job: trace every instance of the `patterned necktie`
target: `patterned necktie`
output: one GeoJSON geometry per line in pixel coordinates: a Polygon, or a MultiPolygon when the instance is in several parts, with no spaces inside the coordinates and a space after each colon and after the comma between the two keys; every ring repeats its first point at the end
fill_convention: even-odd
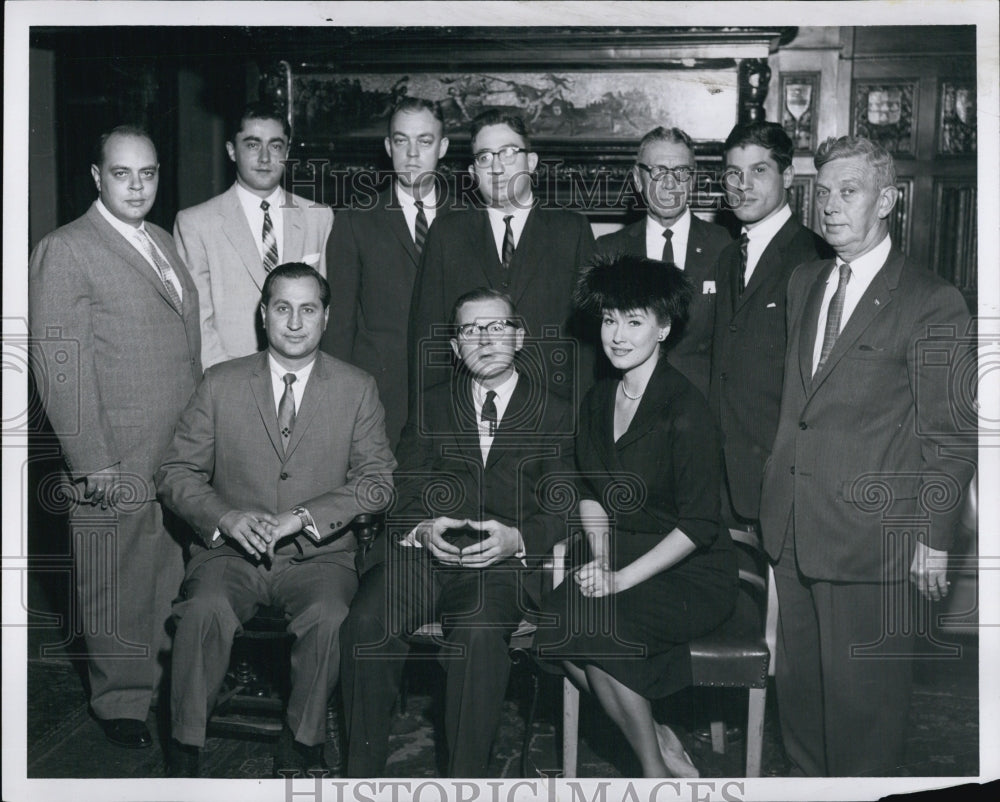
{"type": "Polygon", "coordinates": [[[666,263],[674,263],[674,255],[672,245],[672,235],[673,233],[671,229],[667,229],[663,230],[664,244],[661,257],[662,261],[666,263]]]}
{"type": "Polygon", "coordinates": [[[276,238],[273,229],[273,224],[269,212],[270,205],[268,201],[262,200],[260,206],[264,213],[262,232],[263,254],[263,267],[266,272],[270,272],[278,263],[278,250],[276,238]]]}
{"type": "Polygon", "coordinates": [[[744,231],[741,235],[739,240],[740,254],[740,258],[739,296],[742,296],[746,288],[746,274],[748,263],[748,234],[744,231]]]}
{"type": "Polygon", "coordinates": [[[494,400],[498,394],[495,391],[491,390],[487,392],[482,408],[481,415],[481,421],[488,422],[488,429],[490,438],[494,436],[497,428],[497,408],[494,400]]]}
{"type": "Polygon", "coordinates": [[[502,246],[502,255],[501,264],[505,272],[509,270],[515,250],[514,239],[511,222],[514,215],[507,215],[504,217],[505,231],[502,246]]]}
{"type": "Polygon", "coordinates": [[[415,244],[418,257],[422,252],[428,229],[428,224],[424,209],[424,202],[421,200],[415,200],[415,205],[417,209],[417,213],[415,223],[415,244]]]}
{"type": "Polygon", "coordinates": [[[834,346],[836,340],[839,335],[847,288],[851,275],[850,263],[842,262],[839,268],[839,279],[837,287],[829,305],[822,347],[819,360],[814,375],[822,368],[834,346]]]}
{"type": "Polygon", "coordinates": [[[287,447],[293,429],[295,418],[295,405],[292,385],[296,380],[295,373],[287,373],[282,377],[285,387],[278,406],[278,420],[282,441],[283,449],[287,447]]]}
{"type": "Polygon", "coordinates": [[[136,238],[146,256],[153,262],[171,303],[177,311],[182,311],[182,302],[176,287],[171,279],[174,274],[172,269],[159,253],[149,236],[143,229],[136,229],[136,238]]]}

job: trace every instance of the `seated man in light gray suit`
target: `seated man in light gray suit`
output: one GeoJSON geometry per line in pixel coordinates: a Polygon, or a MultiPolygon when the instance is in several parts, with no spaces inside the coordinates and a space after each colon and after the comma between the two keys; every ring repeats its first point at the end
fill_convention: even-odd
{"type": "Polygon", "coordinates": [[[287,117],[279,110],[260,103],[247,106],[232,128],[226,146],[229,158],[236,164],[236,183],[227,191],[199,205],[179,212],[173,228],[178,250],[190,271],[199,292],[203,366],[207,367],[225,360],[252,354],[264,346],[256,320],[256,311],[266,274],[278,264],[298,261],[314,266],[325,277],[325,245],[334,220],[332,210],[320,202],[294,195],[281,188],[291,131],[287,117]]]}
{"type": "Polygon", "coordinates": [[[174,612],[177,628],[174,642],[171,711],[174,742],[170,753],[173,774],[196,777],[208,715],[224,678],[234,635],[262,604],[283,606],[295,638],[291,658],[291,693],[274,767],[277,772],[326,770],[323,758],[327,701],[339,675],[339,629],[358,584],[355,566],[356,539],[346,528],[359,513],[381,511],[390,501],[395,463],[385,434],[383,409],[372,376],[317,350],[328,317],[329,287],[324,278],[307,264],[291,263],[274,268],[265,281],[260,309],[268,341],[268,351],[212,366],[177,424],[175,436],[155,477],[160,500],[190,523],[203,542],[194,546],[174,612]]]}

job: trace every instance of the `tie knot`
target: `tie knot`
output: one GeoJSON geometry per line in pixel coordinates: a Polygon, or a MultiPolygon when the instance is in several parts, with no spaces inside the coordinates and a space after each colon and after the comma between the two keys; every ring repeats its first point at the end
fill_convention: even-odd
{"type": "Polygon", "coordinates": [[[504,219],[505,226],[509,228],[511,226],[511,222],[513,218],[513,215],[505,215],[503,219],[504,219]]]}
{"type": "Polygon", "coordinates": [[[485,399],[485,404],[489,404],[493,403],[497,395],[496,391],[491,390],[486,393],[485,399]]]}
{"type": "Polygon", "coordinates": [[[424,202],[418,199],[413,202],[415,206],[418,210],[422,211],[424,207],[424,202]]]}
{"type": "Polygon", "coordinates": [[[270,203],[266,200],[262,200],[260,204],[260,208],[266,213],[268,212],[270,205],[270,203]]]}
{"type": "Polygon", "coordinates": [[[740,244],[745,247],[748,244],[749,238],[747,231],[743,231],[739,239],[740,244]]]}
{"type": "Polygon", "coordinates": [[[297,379],[296,375],[293,373],[287,373],[281,378],[286,386],[287,387],[291,386],[297,379]]]}
{"type": "Polygon", "coordinates": [[[669,229],[664,229],[662,236],[669,242],[672,238],[672,234],[673,234],[672,230],[668,228],[669,229]]]}

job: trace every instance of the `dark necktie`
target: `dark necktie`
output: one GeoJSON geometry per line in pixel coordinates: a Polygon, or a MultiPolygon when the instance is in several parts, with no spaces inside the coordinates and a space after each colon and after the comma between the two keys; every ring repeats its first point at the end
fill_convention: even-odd
{"type": "Polygon", "coordinates": [[[505,231],[502,246],[502,252],[501,265],[505,272],[509,270],[514,253],[515,248],[514,239],[511,222],[514,215],[507,215],[504,217],[505,231]]]}
{"type": "Polygon", "coordinates": [[[172,269],[159,253],[149,236],[143,229],[136,229],[136,237],[146,255],[153,263],[158,273],[165,290],[170,301],[177,311],[182,311],[182,301],[174,284],[170,277],[173,273],[172,269]]]}
{"type": "Polygon", "coordinates": [[[264,213],[262,232],[263,254],[263,265],[265,272],[269,272],[278,264],[278,249],[272,221],[269,212],[269,202],[265,200],[261,202],[260,206],[264,213]]]}
{"type": "Polygon", "coordinates": [[[746,288],[746,274],[748,263],[748,234],[744,231],[741,235],[739,240],[740,252],[740,266],[739,289],[739,295],[742,296],[746,288]]]}
{"type": "Polygon", "coordinates": [[[822,347],[819,360],[814,375],[822,368],[834,346],[836,340],[839,335],[847,288],[851,275],[851,269],[849,263],[840,263],[838,285],[829,305],[822,347]]]}
{"type": "Polygon", "coordinates": [[[663,262],[672,264],[674,261],[674,256],[672,244],[672,235],[673,233],[671,229],[666,229],[663,231],[664,243],[661,258],[663,262]]]}
{"type": "Polygon", "coordinates": [[[489,436],[494,437],[497,427],[497,410],[495,400],[497,393],[492,390],[487,392],[482,408],[481,415],[481,421],[486,421],[489,425],[489,436]]]}
{"type": "Polygon", "coordinates": [[[424,211],[424,204],[422,200],[415,200],[415,205],[417,209],[417,213],[415,223],[415,245],[418,257],[422,252],[428,229],[428,225],[427,218],[424,211]]]}
{"type": "Polygon", "coordinates": [[[295,409],[294,396],[291,385],[296,381],[295,373],[287,373],[282,377],[285,387],[278,406],[278,420],[282,441],[283,448],[287,448],[293,428],[295,419],[295,409]]]}

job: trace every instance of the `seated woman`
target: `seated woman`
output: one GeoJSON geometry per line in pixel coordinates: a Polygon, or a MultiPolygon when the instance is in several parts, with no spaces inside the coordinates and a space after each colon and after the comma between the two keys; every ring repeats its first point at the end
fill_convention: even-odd
{"type": "Polygon", "coordinates": [[[539,627],[535,640],[540,661],[560,664],[574,683],[595,695],[608,715],[621,729],[640,760],[644,777],[699,777],[698,771],[673,730],[653,720],[651,701],[671,694],[691,683],[689,641],[713,630],[731,614],[737,594],[737,566],[728,532],[720,523],[721,442],[702,394],[666,361],[664,353],[684,323],[692,289],[680,270],[673,265],[634,256],[622,255],[589,268],[578,284],[575,303],[582,312],[599,318],[602,349],[620,375],[595,384],[582,402],[576,451],[581,496],[578,513],[590,547],[590,561],[574,571],[541,605],[555,625],[539,627]]]}

